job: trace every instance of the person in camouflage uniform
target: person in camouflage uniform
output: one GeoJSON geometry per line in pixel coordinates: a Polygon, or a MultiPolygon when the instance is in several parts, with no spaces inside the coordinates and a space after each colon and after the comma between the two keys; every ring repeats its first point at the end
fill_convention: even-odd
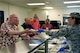
{"type": "Polygon", "coordinates": [[[52,36],[52,38],[61,36],[65,36],[71,47],[71,52],[69,53],[80,53],[80,25],[79,27],[80,21],[80,13],[76,12],[72,12],[68,18],[68,26],[69,26],[71,27],[67,27],[63,29],[61,29],[57,32],[56,33],[52,32],[48,32],[50,31],[46,32],[47,34],[52,36]]]}

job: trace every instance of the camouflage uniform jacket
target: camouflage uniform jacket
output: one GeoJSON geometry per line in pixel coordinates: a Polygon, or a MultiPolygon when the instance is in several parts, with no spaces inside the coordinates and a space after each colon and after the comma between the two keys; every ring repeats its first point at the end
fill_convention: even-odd
{"type": "Polygon", "coordinates": [[[53,37],[65,36],[67,40],[71,42],[71,44],[70,44],[72,49],[72,53],[80,53],[80,27],[78,25],[74,25],[69,28],[62,29],[55,33],[53,32],[46,32],[47,34],[52,36],[53,37]]]}

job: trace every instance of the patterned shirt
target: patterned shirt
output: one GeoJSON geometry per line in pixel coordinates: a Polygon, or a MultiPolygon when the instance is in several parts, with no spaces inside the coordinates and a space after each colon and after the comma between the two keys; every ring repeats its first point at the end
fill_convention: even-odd
{"type": "Polygon", "coordinates": [[[4,30],[4,32],[1,32],[0,35],[0,45],[1,47],[5,47],[12,44],[16,42],[16,40],[18,37],[18,35],[9,35],[6,33],[10,30],[8,29],[13,30],[18,30],[16,26],[11,24],[8,22],[4,22],[1,27],[2,30],[4,30]]]}

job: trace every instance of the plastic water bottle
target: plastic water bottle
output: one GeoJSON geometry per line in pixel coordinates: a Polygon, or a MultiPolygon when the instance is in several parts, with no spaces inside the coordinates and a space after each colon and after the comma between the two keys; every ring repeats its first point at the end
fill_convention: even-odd
{"type": "Polygon", "coordinates": [[[49,30],[47,26],[46,29],[47,30],[49,30]]]}

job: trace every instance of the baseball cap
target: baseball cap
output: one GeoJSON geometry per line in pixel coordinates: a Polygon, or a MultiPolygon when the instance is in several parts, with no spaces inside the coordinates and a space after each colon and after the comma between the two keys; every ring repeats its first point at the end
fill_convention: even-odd
{"type": "Polygon", "coordinates": [[[76,12],[71,12],[73,13],[70,13],[69,17],[76,18],[80,18],[80,13],[76,12]]]}

